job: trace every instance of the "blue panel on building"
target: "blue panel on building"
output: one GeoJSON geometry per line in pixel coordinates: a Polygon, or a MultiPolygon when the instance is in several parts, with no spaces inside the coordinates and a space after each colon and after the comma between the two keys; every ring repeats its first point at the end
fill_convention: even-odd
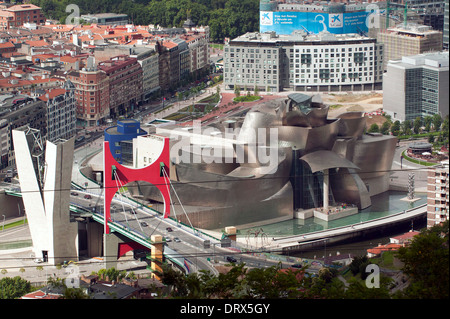
{"type": "Polygon", "coordinates": [[[132,150],[129,146],[133,139],[141,135],[145,135],[148,133],[141,129],[138,121],[130,119],[120,120],[117,122],[117,126],[110,127],[104,130],[104,135],[105,133],[104,139],[109,142],[111,152],[116,160],[120,163],[124,165],[124,159],[130,161],[132,150]]]}
{"type": "Polygon", "coordinates": [[[260,11],[260,33],[274,31],[278,34],[292,34],[293,31],[300,30],[304,30],[316,34],[323,31],[327,31],[334,34],[360,33],[368,31],[368,17],[372,12],[365,11],[341,13],[307,12],[285,12],[277,11],[273,12],[265,11],[260,11]]]}

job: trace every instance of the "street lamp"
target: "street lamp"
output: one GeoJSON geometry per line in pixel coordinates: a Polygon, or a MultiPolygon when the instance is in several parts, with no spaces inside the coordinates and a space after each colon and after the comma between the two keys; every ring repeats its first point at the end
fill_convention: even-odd
{"type": "Polygon", "coordinates": [[[6,219],[5,215],[1,215],[3,216],[3,221],[2,232],[4,230],[5,222],[5,217],[6,219]]]}

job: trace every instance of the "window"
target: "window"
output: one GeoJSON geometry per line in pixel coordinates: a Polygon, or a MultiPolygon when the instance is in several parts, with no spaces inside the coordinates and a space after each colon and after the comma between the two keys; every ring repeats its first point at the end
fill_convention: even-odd
{"type": "Polygon", "coordinates": [[[322,79],[329,79],[330,77],[330,70],[328,69],[320,69],[319,72],[319,78],[322,79]]]}
{"type": "Polygon", "coordinates": [[[360,64],[364,62],[364,53],[362,52],[355,52],[353,56],[354,62],[360,64]]]}
{"type": "Polygon", "coordinates": [[[311,64],[311,59],[312,61],[311,54],[301,54],[301,63],[304,64],[311,64]]]}

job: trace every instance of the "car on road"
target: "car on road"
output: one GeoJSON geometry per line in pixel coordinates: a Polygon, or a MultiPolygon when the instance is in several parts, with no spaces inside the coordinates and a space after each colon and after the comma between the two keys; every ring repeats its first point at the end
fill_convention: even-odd
{"type": "Polygon", "coordinates": [[[149,225],[145,222],[141,222],[141,224],[140,222],[141,226],[146,227],[149,225]]]}
{"type": "Polygon", "coordinates": [[[70,195],[73,196],[78,196],[78,193],[74,192],[71,192],[70,195]]]}
{"type": "Polygon", "coordinates": [[[163,238],[165,242],[171,242],[172,241],[169,237],[165,237],[163,238]]]}
{"type": "Polygon", "coordinates": [[[290,266],[293,268],[302,268],[302,265],[300,264],[294,264],[290,266]]]}
{"type": "Polygon", "coordinates": [[[231,256],[227,256],[226,260],[231,263],[236,263],[237,262],[236,258],[235,258],[231,256]]]}
{"type": "Polygon", "coordinates": [[[83,196],[85,197],[83,198],[87,199],[91,199],[93,197],[91,195],[87,194],[83,196]]]}
{"type": "Polygon", "coordinates": [[[166,229],[168,232],[172,232],[173,231],[171,227],[167,227],[166,229]]]}
{"type": "Polygon", "coordinates": [[[182,241],[177,237],[176,238],[175,236],[174,241],[178,243],[182,241]]]}

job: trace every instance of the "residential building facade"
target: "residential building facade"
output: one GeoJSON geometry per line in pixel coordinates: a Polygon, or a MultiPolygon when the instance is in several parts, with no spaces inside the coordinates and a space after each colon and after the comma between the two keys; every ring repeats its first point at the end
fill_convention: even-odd
{"type": "Polygon", "coordinates": [[[142,102],[148,102],[152,96],[154,96],[159,93],[160,89],[159,80],[159,55],[153,47],[142,46],[142,47],[137,46],[132,48],[130,53],[130,57],[136,58],[138,62],[142,69],[142,102]]]}
{"type": "Polygon", "coordinates": [[[45,18],[41,11],[41,8],[35,5],[31,4],[21,4],[15,5],[0,10],[0,29],[8,29],[12,27],[16,27],[24,25],[26,23],[34,23],[37,25],[43,25],[45,22],[45,18]]]}
{"type": "Polygon", "coordinates": [[[443,117],[449,114],[448,108],[449,98],[449,56],[448,52],[442,52],[440,53],[430,53],[404,57],[400,60],[390,61],[383,79],[383,110],[395,120],[405,121],[406,120],[413,120],[417,117],[424,117],[428,115],[440,114],[443,117]]]}
{"type": "Polygon", "coordinates": [[[77,104],[77,117],[81,124],[87,126],[94,126],[102,124],[110,117],[109,102],[109,80],[105,72],[97,69],[91,65],[91,66],[78,71],[72,71],[67,73],[67,78],[75,85],[75,97],[77,104]]]}
{"type": "Polygon", "coordinates": [[[76,132],[76,110],[75,87],[70,81],[67,81],[62,88],[54,89],[48,91],[43,95],[38,98],[45,102],[47,107],[47,139],[51,142],[55,142],[61,139],[67,140],[75,136],[76,132]]]}
{"type": "Polygon", "coordinates": [[[164,40],[162,41],[158,41],[155,47],[159,55],[159,68],[160,72],[159,77],[161,90],[164,92],[171,90],[178,86],[180,79],[180,52],[178,44],[168,40],[164,40]]]}
{"type": "Polygon", "coordinates": [[[1,125],[2,139],[1,143],[2,147],[2,166],[15,166],[15,156],[14,147],[12,141],[12,130],[27,126],[39,130],[43,138],[46,138],[47,128],[47,120],[46,107],[44,102],[38,99],[31,98],[27,95],[15,94],[4,94],[0,96],[0,115],[1,125]],[[7,159],[3,149],[4,147],[8,147],[7,159]],[[6,144],[3,139],[6,135],[6,144]]]}
{"type": "Polygon", "coordinates": [[[448,50],[449,48],[449,14],[450,12],[449,3],[447,0],[445,3],[444,17],[443,36],[443,48],[444,50],[448,50]]]}
{"type": "Polygon", "coordinates": [[[97,68],[105,73],[109,80],[109,109],[111,118],[117,118],[120,116],[124,116],[133,111],[141,100],[142,92],[142,69],[136,58],[132,58],[127,55],[120,55],[109,60],[100,62],[97,68]]]}
{"type": "Polygon", "coordinates": [[[0,169],[6,168],[8,165],[9,141],[8,136],[8,121],[5,119],[0,119],[0,169]]]}
{"type": "Polygon", "coordinates": [[[449,182],[450,178],[449,171],[449,165],[448,160],[444,163],[442,163],[441,167],[431,169],[428,171],[427,182],[427,227],[429,228],[441,223],[449,219],[449,182]]]}
{"type": "Polygon", "coordinates": [[[256,85],[259,90],[277,92],[287,89],[298,91],[355,91],[381,89],[382,77],[382,60],[383,48],[373,39],[354,34],[350,35],[336,35],[328,34],[310,35],[300,32],[298,34],[288,35],[277,35],[273,33],[248,33],[231,41],[225,46],[224,59],[224,80],[225,88],[232,89],[236,86],[253,90],[256,85]]]}

